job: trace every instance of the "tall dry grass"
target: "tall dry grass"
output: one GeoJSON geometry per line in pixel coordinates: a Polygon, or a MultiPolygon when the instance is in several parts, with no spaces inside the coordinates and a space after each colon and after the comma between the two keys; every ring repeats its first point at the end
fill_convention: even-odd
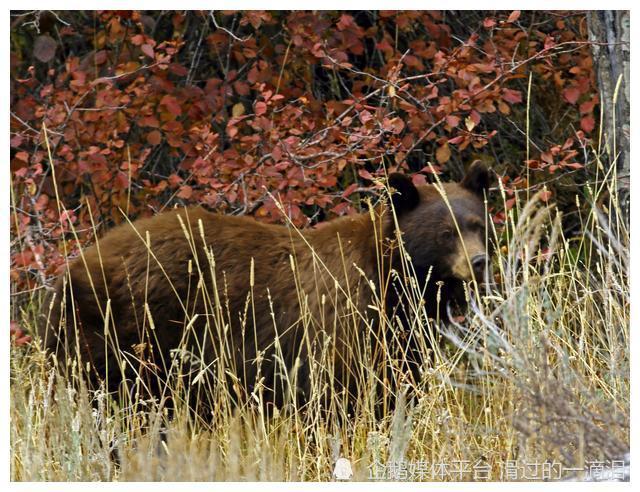
{"type": "MultiPolygon", "coordinates": [[[[519,200],[501,231],[490,225],[487,240],[497,245],[493,266],[497,281],[478,288],[465,319],[440,324],[426,319],[417,282],[407,283],[412,334],[426,357],[420,381],[405,380],[381,393],[375,390],[381,363],[397,368],[404,362],[395,356],[381,360],[365,349],[354,355],[354,371],[362,389],[355,411],[338,392],[325,399],[332,379],[331,340],[319,347],[309,375],[312,390],[305,408],[298,408],[294,398],[281,410],[266,416],[260,390],[253,391],[244,405],[234,405],[235,389],[226,383],[234,371],[231,360],[209,366],[203,356],[187,346],[174,350],[167,390],[175,403],[170,412],[163,399],[138,399],[135,384],[118,399],[103,391],[88,391],[81,362],[71,360],[72,372],[62,372],[35,342],[29,347],[11,347],[11,478],[21,480],[331,480],[334,461],[343,456],[350,460],[356,480],[371,479],[375,463],[384,466],[385,478],[435,480],[520,479],[505,473],[505,463],[551,463],[555,474],[563,466],[562,478],[583,476],[578,470],[593,461],[619,458],[629,447],[629,235],[617,208],[615,176],[595,160],[601,173],[585,192],[589,212],[581,217],[582,231],[569,237],[563,233],[560,213],[537,197],[519,200]],[[214,410],[208,419],[193,415],[188,404],[195,392],[210,399],[214,410]]],[[[198,284],[210,300],[207,330],[222,334],[229,325],[223,286],[198,284]]],[[[35,332],[34,320],[43,307],[42,295],[36,293],[26,302],[13,305],[13,315],[27,331],[35,332]]],[[[350,320],[321,319],[325,333],[333,333],[337,323],[361,323],[363,313],[354,313],[350,320]]],[[[319,329],[305,310],[307,293],[298,291],[302,320],[308,330],[319,329]]],[[[401,329],[397,320],[383,317],[376,321],[384,330],[394,333],[401,329]]],[[[193,242],[201,240],[201,230],[184,228],[193,242]]],[[[209,257],[206,264],[191,266],[195,269],[215,268],[215,258],[209,257]]],[[[372,302],[382,314],[384,304],[374,296],[372,302]]],[[[247,309],[251,309],[254,285],[250,285],[247,309]]],[[[338,285],[335,295],[346,295],[338,285]]],[[[186,331],[195,325],[186,321],[186,331]]]]}

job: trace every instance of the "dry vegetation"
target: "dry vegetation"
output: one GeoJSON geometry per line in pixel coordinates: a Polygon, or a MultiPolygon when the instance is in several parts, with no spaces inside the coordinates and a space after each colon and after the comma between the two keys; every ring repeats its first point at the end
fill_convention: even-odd
{"type": "MultiPolygon", "coordinates": [[[[494,218],[505,223],[490,227],[487,240],[495,244],[494,282],[473,297],[467,316],[442,325],[425,319],[419,290],[410,284],[412,332],[427,357],[421,380],[374,390],[381,363],[369,352],[355,354],[354,370],[364,389],[352,414],[340,394],[330,394],[328,407],[323,400],[331,380],[331,340],[318,353],[310,374],[313,391],[305,409],[293,403],[267,416],[258,390],[241,407],[232,403],[237,391],[225,383],[233,369],[225,362],[204,368],[198,353],[176,349],[167,394],[175,404],[135,397],[139,386],[124,388],[122,398],[87,389],[81,363],[67,375],[41,349],[41,340],[13,339],[10,362],[11,480],[330,480],[337,458],[349,458],[356,480],[368,480],[372,463],[385,464],[386,478],[433,480],[482,480],[488,467],[491,480],[542,479],[542,461],[549,465],[550,478],[584,478],[580,470],[590,463],[621,458],[629,450],[629,232],[620,210],[616,179],[617,144],[596,116],[609,102],[602,101],[593,66],[586,13],[573,11],[348,12],[115,11],[19,11],[11,17],[11,320],[33,336],[37,314],[46,310],[44,288],[66,260],[116,222],[153,213],[173,205],[203,203],[225,213],[252,215],[274,223],[283,219],[272,193],[283,199],[292,228],[362,209],[373,180],[400,169],[422,182],[455,179],[473,158],[486,158],[503,181],[489,203],[494,218]],[[187,404],[193,393],[212,399],[212,415],[196,419],[187,404]],[[504,466],[511,461],[541,465],[536,476],[521,468],[515,477],[504,466]],[[405,388],[407,396],[392,394],[392,387],[405,388]]],[[[225,308],[224,286],[200,286],[211,298],[209,331],[223,331],[230,314],[225,308]]],[[[385,318],[383,307],[377,302],[381,327],[392,335],[400,331],[397,320],[385,318]]],[[[404,363],[391,346],[382,365],[397,369],[404,363]]],[[[322,320],[330,334],[338,320],[322,320]]],[[[305,324],[304,295],[298,292],[305,324]]],[[[202,241],[196,229],[189,239],[202,241]]]]}
{"type": "MultiPolygon", "coordinates": [[[[591,211],[581,216],[582,235],[564,236],[558,211],[534,195],[527,202],[525,194],[509,212],[505,230],[490,229],[488,239],[497,245],[493,268],[498,280],[475,299],[465,320],[439,327],[424,320],[419,302],[415,304],[414,333],[435,333],[434,352],[407,404],[401,396],[394,408],[377,417],[374,408],[376,398],[390,399],[384,394],[364,393],[354,415],[348,415],[344,400],[334,394],[329,411],[319,411],[323,384],[332,377],[327,371],[330,350],[320,354],[310,374],[314,390],[306,409],[292,404],[271,416],[263,414],[259,391],[242,407],[233,406],[231,390],[224,382],[224,363],[212,369],[198,366],[198,354],[176,353],[176,369],[169,384],[176,407],[171,413],[162,401],[136,401],[134,396],[118,403],[107,393],[87,391],[80,371],[65,379],[36,344],[11,348],[11,478],[19,480],[330,480],[335,460],[342,455],[351,461],[355,479],[368,480],[372,463],[462,463],[490,465],[492,479],[497,480],[507,461],[552,463],[554,467],[582,467],[594,460],[617,459],[629,446],[629,339],[628,234],[617,208],[614,173],[605,169],[594,152],[599,177],[586,190],[591,211]],[[215,413],[207,422],[193,417],[184,403],[185,392],[202,391],[214,397],[215,413]],[[185,390],[181,382],[187,370],[198,370],[198,381],[185,390]]],[[[30,333],[42,300],[36,290],[28,302],[14,303],[12,316],[30,333]]],[[[221,329],[225,323],[223,288],[218,297],[212,296],[211,330],[221,329]]],[[[371,358],[363,354],[357,371],[364,382],[372,382],[371,358]]],[[[425,480],[457,480],[459,476],[429,467],[425,480]]],[[[399,330],[395,320],[382,319],[387,330],[399,330]]],[[[470,470],[461,479],[474,479],[470,470]]],[[[427,335],[420,335],[427,351],[427,335]]]]}

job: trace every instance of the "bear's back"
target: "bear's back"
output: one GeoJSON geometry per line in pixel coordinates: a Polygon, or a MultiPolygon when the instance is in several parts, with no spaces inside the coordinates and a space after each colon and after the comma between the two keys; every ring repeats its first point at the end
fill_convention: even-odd
{"type": "MultiPolygon", "coordinates": [[[[66,358],[80,354],[80,359],[91,363],[97,376],[118,382],[122,379],[120,354],[128,352],[132,367],[136,358],[146,357],[165,370],[170,365],[171,351],[179,346],[197,347],[207,365],[226,357],[248,383],[256,376],[256,358],[264,356],[263,373],[274,375],[274,351],[290,367],[297,358],[305,362],[307,347],[301,341],[312,341],[325,324],[333,329],[336,317],[355,309],[345,299],[348,282],[360,274],[345,275],[344,265],[332,243],[335,234],[324,232],[314,245],[310,243],[318,234],[305,235],[287,227],[260,223],[251,218],[218,215],[197,207],[170,211],[114,228],[70,263],[66,282],[61,276],[54,291],[60,304],[54,304],[45,338],[48,348],[66,358]],[[62,333],[54,333],[64,310],[66,321],[61,325],[62,333]],[[340,282],[341,298],[336,306],[336,281],[340,282]]],[[[349,249],[358,241],[348,239],[353,226],[341,228],[349,249]]],[[[133,380],[137,375],[134,370],[125,375],[133,380]]]]}

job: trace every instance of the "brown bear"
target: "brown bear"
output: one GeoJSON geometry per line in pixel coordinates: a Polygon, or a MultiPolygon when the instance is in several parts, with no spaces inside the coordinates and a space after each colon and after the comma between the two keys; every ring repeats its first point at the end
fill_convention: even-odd
{"type": "Polygon", "coordinates": [[[67,274],[57,279],[53,301],[45,304],[41,337],[60,362],[80,361],[75,367],[88,367],[93,383],[106,382],[110,390],[137,387],[156,393],[162,390],[160,382],[172,371],[196,386],[207,375],[227,380],[235,399],[246,402],[257,396],[281,406],[293,396],[305,398],[312,384],[311,365],[321,366],[334,387],[354,391],[359,359],[366,352],[380,355],[390,337],[381,332],[399,318],[410,328],[416,311],[407,307],[407,292],[422,292],[423,310],[428,317],[443,317],[446,304],[465,306],[465,283],[481,278],[487,259],[484,198],[489,182],[489,171],[479,160],[471,165],[461,183],[415,186],[407,175],[396,173],[389,175],[391,197],[359,215],[338,218],[302,231],[285,226],[261,223],[247,217],[217,215],[198,207],[174,210],[113,228],[69,265],[67,274]],[[410,275],[418,282],[409,290],[410,275]]]}

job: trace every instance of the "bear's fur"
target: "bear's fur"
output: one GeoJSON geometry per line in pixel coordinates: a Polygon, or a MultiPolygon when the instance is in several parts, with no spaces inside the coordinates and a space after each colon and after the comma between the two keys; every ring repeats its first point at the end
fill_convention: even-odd
{"type": "MultiPolygon", "coordinates": [[[[404,315],[401,284],[409,274],[398,253],[396,227],[389,205],[380,204],[370,212],[339,218],[303,231],[261,223],[249,217],[220,216],[198,207],[178,209],[114,228],[69,265],[67,274],[56,282],[54,302],[45,304],[42,340],[64,362],[79,356],[83,366],[89,364],[94,382],[107,380],[111,389],[117,389],[124,379],[150,386],[177,360],[175,348],[182,346],[203,359],[195,371],[208,370],[218,375],[226,374],[235,394],[242,400],[260,387],[266,398],[282,405],[287,395],[286,373],[295,378],[303,396],[309,385],[309,363],[324,350],[334,351],[333,379],[338,387],[352,387],[349,372],[355,366],[363,339],[383,339],[376,330],[381,324],[368,322],[381,314],[371,309],[376,295],[385,300],[387,316],[404,315]],[[394,284],[389,273],[393,267],[399,273],[394,284]],[[123,357],[129,361],[123,366],[117,361],[123,357]]],[[[417,279],[423,284],[429,275],[425,293],[426,311],[430,317],[442,316],[447,302],[465,305],[462,283],[472,280],[474,268],[477,276],[486,262],[484,194],[490,180],[486,167],[478,161],[472,164],[462,182],[444,184],[448,205],[434,185],[414,186],[409,177],[396,173],[389,176],[397,225],[417,279]]]]}

